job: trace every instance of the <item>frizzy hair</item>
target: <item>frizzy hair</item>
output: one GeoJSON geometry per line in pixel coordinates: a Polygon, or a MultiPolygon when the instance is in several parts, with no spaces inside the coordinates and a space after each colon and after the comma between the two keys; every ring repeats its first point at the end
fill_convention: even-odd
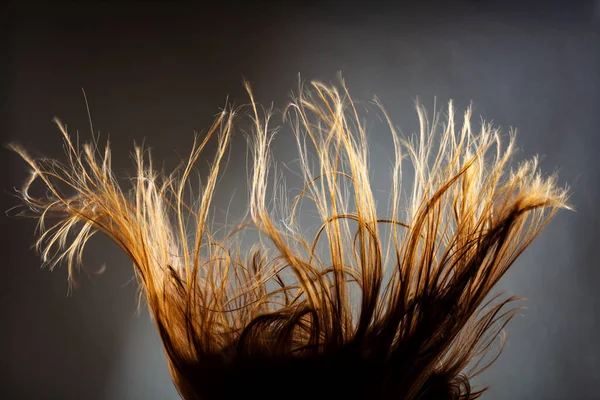
{"type": "Polygon", "coordinates": [[[282,398],[399,399],[475,399],[486,389],[471,387],[470,380],[490,365],[500,354],[486,355],[516,311],[512,297],[489,296],[492,288],[560,208],[567,208],[567,189],[557,188],[556,176],[542,177],[535,158],[509,169],[516,137],[511,132],[504,146],[501,133],[487,122],[476,128],[471,125],[471,108],[466,110],[462,126],[457,126],[453,104],[449,103],[444,124],[437,113],[430,121],[423,107],[417,104],[420,132],[405,140],[400,136],[381,104],[375,102],[390,135],[395,153],[391,176],[389,214],[380,217],[370,180],[367,131],[360,114],[344,83],[334,86],[314,82],[301,87],[281,114],[297,140],[300,170],[305,186],[299,195],[277,216],[268,194],[281,189],[281,182],[273,178],[270,146],[275,131],[269,123],[275,112],[258,107],[247,84],[251,103],[245,108],[224,108],[202,139],[196,137],[188,160],[172,174],[157,173],[145,148],[135,146],[136,172],[129,192],[123,190],[112,170],[109,143],[102,151],[96,140],[82,145],[74,144],[62,123],[55,120],[64,138],[67,162],[33,157],[18,144],[9,145],[32,167],[32,174],[18,193],[26,214],[39,219],[39,236],[36,245],[44,261],[52,265],[66,263],[72,281],[88,239],[98,230],[115,242],[131,259],[144,296],[161,337],[175,386],[184,399],[282,398]],[[252,167],[249,171],[249,204],[247,218],[219,238],[210,226],[211,203],[237,118],[249,116],[252,128],[249,134],[252,167]],[[193,205],[185,201],[194,165],[210,140],[217,140],[215,159],[193,205]],[[302,231],[297,217],[303,201],[315,208],[321,225],[311,237],[302,231]],[[406,200],[402,195],[402,160],[411,160],[415,175],[406,200]],[[260,233],[260,241],[247,253],[240,250],[241,235],[250,228],[260,233]],[[31,196],[29,187],[38,178],[47,189],[44,197],[31,196]]]}

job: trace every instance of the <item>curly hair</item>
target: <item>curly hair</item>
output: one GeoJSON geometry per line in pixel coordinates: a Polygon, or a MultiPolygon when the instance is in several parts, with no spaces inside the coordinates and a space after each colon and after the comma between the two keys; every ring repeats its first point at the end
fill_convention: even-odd
{"type": "Polygon", "coordinates": [[[567,188],[557,188],[556,176],[542,177],[535,157],[509,170],[516,137],[512,131],[505,146],[499,130],[484,121],[476,130],[471,124],[472,109],[466,109],[462,126],[456,125],[453,104],[448,104],[446,120],[441,123],[438,112],[430,121],[422,105],[416,104],[421,132],[406,139],[399,134],[381,104],[376,100],[378,112],[390,132],[396,159],[392,164],[388,215],[379,216],[370,179],[367,128],[344,83],[336,86],[313,82],[299,89],[281,115],[296,139],[304,187],[290,204],[268,195],[282,189],[282,181],[273,178],[271,121],[276,112],[258,107],[247,83],[250,105],[238,108],[225,107],[202,139],[196,137],[188,160],[170,174],[155,171],[148,150],[135,146],[136,171],[129,192],[122,187],[112,169],[109,142],[102,152],[96,139],[80,147],[71,140],[64,125],[56,119],[66,146],[66,161],[33,157],[18,144],[9,145],[32,167],[32,174],[18,193],[26,214],[39,219],[40,235],[36,244],[44,261],[52,266],[66,262],[71,283],[82,260],[82,251],[92,235],[100,230],[130,257],[145,299],[161,338],[175,385],[184,399],[286,398],[291,399],[477,399],[485,389],[471,387],[470,380],[494,362],[500,351],[487,360],[487,353],[515,313],[514,297],[489,296],[492,288],[560,208],[567,208],[567,188]],[[248,212],[241,222],[218,238],[209,220],[214,191],[239,113],[251,120],[248,212]],[[217,140],[215,160],[193,204],[185,201],[196,162],[210,140],[217,140]],[[297,218],[302,200],[312,203],[321,222],[312,236],[302,230],[297,218]],[[410,159],[415,174],[407,199],[402,196],[402,162],[410,159]],[[241,251],[242,234],[250,229],[260,234],[250,252],[241,251]],[[38,178],[48,189],[42,198],[30,195],[29,187],[38,178]]]}

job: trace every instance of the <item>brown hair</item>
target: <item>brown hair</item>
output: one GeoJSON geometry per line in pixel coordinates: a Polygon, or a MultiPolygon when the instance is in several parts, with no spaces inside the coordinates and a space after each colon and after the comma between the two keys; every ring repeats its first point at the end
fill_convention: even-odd
{"type": "MultiPolygon", "coordinates": [[[[53,266],[66,261],[71,280],[88,239],[98,230],[108,236],[130,257],[164,345],[174,383],[185,399],[275,398],[474,399],[485,389],[473,389],[468,382],[496,359],[484,363],[484,356],[516,310],[507,306],[514,298],[487,297],[491,289],[560,208],[566,208],[566,190],[557,188],[555,177],[542,178],[535,158],[507,171],[514,146],[514,133],[503,147],[499,131],[485,122],[477,130],[471,126],[471,108],[465,112],[463,126],[456,126],[453,104],[448,105],[447,121],[429,120],[422,106],[417,106],[421,132],[407,140],[398,134],[383,108],[376,102],[390,130],[396,157],[392,170],[389,216],[378,216],[369,173],[367,131],[344,84],[338,87],[312,82],[309,88],[302,87],[282,114],[294,132],[305,187],[281,216],[267,202],[272,161],[269,150],[274,130],[268,125],[273,112],[258,109],[249,87],[253,168],[250,181],[249,218],[218,240],[208,221],[211,201],[239,108],[222,111],[203,139],[195,141],[188,161],[170,176],[156,172],[143,148],[135,147],[137,171],[131,192],[125,193],[112,172],[110,145],[101,152],[96,141],[75,147],[62,123],[56,121],[66,141],[66,162],[32,157],[19,145],[10,145],[32,167],[32,175],[19,193],[29,213],[40,219],[40,235],[37,245],[44,260],[53,266]],[[183,201],[194,164],[211,139],[217,139],[216,158],[195,204],[183,201]],[[322,224],[315,235],[307,238],[295,218],[303,199],[313,203],[322,224]],[[412,160],[414,176],[408,200],[401,198],[401,165],[404,158],[412,160]],[[241,234],[250,228],[260,231],[260,241],[247,256],[240,251],[241,234]],[[28,188],[38,178],[48,187],[45,197],[31,197],[28,188]],[[52,227],[45,224],[48,218],[57,218],[52,227]]],[[[281,189],[276,179],[272,191],[281,189]]]]}

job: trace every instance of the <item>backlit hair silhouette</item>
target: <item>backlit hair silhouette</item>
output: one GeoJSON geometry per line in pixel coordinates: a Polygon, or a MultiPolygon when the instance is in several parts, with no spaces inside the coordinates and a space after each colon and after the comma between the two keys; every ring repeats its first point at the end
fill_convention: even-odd
{"type": "Polygon", "coordinates": [[[501,351],[486,355],[517,308],[508,306],[516,299],[489,295],[492,288],[560,208],[567,208],[567,190],[556,187],[556,177],[544,178],[538,171],[536,158],[509,169],[515,135],[510,133],[504,146],[500,132],[488,123],[472,127],[470,108],[459,126],[451,102],[444,122],[436,115],[430,120],[421,106],[417,106],[421,132],[406,139],[398,134],[383,108],[375,101],[389,131],[396,157],[391,169],[389,213],[379,216],[371,183],[367,133],[362,117],[343,83],[336,87],[315,82],[301,87],[281,114],[295,136],[304,189],[288,203],[278,194],[285,191],[274,173],[270,147],[275,131],[269,122],[274,113],[257,105],[248,86],[251,103],[245,108],[223,110],[203,137],[195,141],[188,160],[171,175],[155,171],[147,148],[135,147],[136,170],[130,191],[123,189],[111,168],[111,147],[100,148],[96,139],[79,147],[57,119],[66,147],[66,161],[33,157],[19,145],[10,145],[32,167],[32,174],[18,194],[26,206],[24,213],[40,219],[37,247],[48,264],[67,263],[71,281],[87,241],[97,230],[110,237],[130,258],[164,346],[173,380],[183,399],[474,399],[485,389],[471,387],[470,380],[493,362],[501,351]],[[221,235],[211,227],[211,201],[237,118],[251,117],[248,213],[243,222],[221,235]],[[215,160],[194,201],[186,202],[195,163],[211,139],[217,143],[215,160]],[[315,209],[320,223],[310,235],[299,226],[299,211],[307,201],[315,209]],[[415,174],[404,197],[401,164],[410,159],[415,174]],[[249,230],[259,233],[259,239],[251,250],[243,250],[242,235],[249,230]],[[43,197],[33,196],[28,189],[37,178],[47,187],[43,197]]]}

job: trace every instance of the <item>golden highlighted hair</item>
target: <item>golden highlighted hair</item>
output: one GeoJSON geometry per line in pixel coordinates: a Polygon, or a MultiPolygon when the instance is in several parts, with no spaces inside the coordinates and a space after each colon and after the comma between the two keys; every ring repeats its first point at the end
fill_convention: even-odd
{"type": "Polygon", "coordinates": [[[490,290],[560,208],[566,208],[566,190],[557,188],[555,177],[543,178],[538,171],[536,158],[508,170],[514,146],[514,134],[502,145],[500,132],[488,124],[472,127],[470,109],[465,112],[462,126],[456,125],[454,108],[450,102],[445,123],[428,119],[423,107],[417,106],[421,132],[407,140],[400,137],[383,108],[377,103],[391,133],[396,158],[392,166],[390,205],[388,215],[378,215],[370,178],[367,132],[355,105],[344,85],[336,87],[314,82],[307,88],[302,86],[282,115],[297,139],[300,170],[306,186],[280,217],[269,203],[269,192],[279,190],[278,181],[272,184],[270,146],[274,131],[269,123],[273,113],[259,109],[250,93],[252,167],[248,218],[218,239],[209,222],[212,197],[239,110],[223,110],[202,139],[195,141],[188,161],[169,176],[155,171],[143,147],[135,147],[136,172],[130,192],[122,190],[111,168],[111,151],[108,144],[102,152],[95,141],[76,147],[61,122],[56,121],[66,141],[66,161],[33,158],[19,145],[10,145],[32,167],[32,175],[19,193],[29,213],[39,219],[40,235],[37,245],[44,260],[52,265],[65,261],[71,278],[89,238],[98,230],[113,240],[131,259],[163,343],[175,385],[185,399],[283,398],[398,399],[470,399],[479,397],[484,389],[473,389],[468,381],[496,359],[484,360],[484,356],[516,310],[507,306],[514,298],[489,297],[490,290]],[[216,157],[194,205],[183,201],[194,165],[210,139],[217,142],[216,157]],[[321,224],[315,236],[302,232],[296,216],[301,200],[313,203],[321,224]],[[402,198],[401,163],[407,157],[415,168],[408,199],[402,198]],[[248,255],[240,251],[241,234],[249,228],[260,232],[260,240],[248,255]],[[48,189],[43,198],[30,195],[29,187],[38,178],[48,189]]]}

